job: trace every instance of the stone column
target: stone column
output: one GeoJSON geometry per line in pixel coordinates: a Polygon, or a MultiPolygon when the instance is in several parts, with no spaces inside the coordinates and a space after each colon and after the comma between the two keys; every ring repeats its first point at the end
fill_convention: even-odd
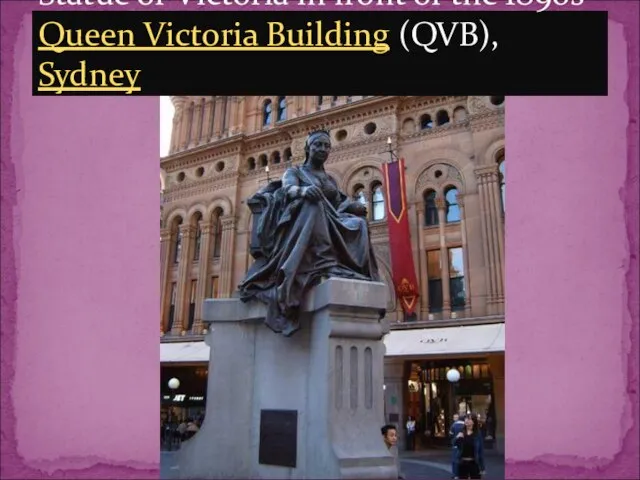
{"type": "Polygon", "coordinates": [[[186,104],[181,107],[180,112],[180,130],[179,132],[177,150],[184,150],[188,141],[187,136],[188,132],[189,116],[189,110],[186,104]]]}
{"type": "Polygon", "coordinates": [[[495,174],[491,186],[492,194],[492,205],[493,203],[492,215],[494,219],[494,226],[496,234],[497,244],[497,255],[498,263],[497,270],[499,281],[500,289],[498,293],[498,314],[505,314],[504,308],[505,298],[504,290],[505,276],[504,235],[504,227],[501,203],[501,198],[499,172],[496,165],[495,174]]]}
{"type": "Polygon", "coordinates": [[[201,234],[202,235],[199,261],[198,268],[198,281],[196,295],[195,316],[193,329],[195,333],[200,333],[203,327],[202,320],[202,306],[207,294],[207,287],[210,281],[210,270],[211,258],[212,238],[213,224],[210,222],[200,222],[201,234]]]}
{"type": "Polygon", "coordinates": [[[220,219],[222,226],[222,243],[220,253],[220,282],[219,286],[220,298],[229,298],[233,292],[234,287],[232,283],[233,279],[234,252],[235,240],[236,220],[233,215],[227,215],[220,219]]]}
{"type": "Polygon", "coordinates": [[[224,137],[228,136],[228,130],[230,126],[229,121],[229,96],[224,96],[222,100],[221,130],[220,128],[221,136],[224,137]]]}
{"type": "Polygon", "coordinates": [[[170,294],[169,289],[168,274],[170,270],[169,265],[170,265],[172,245],[172,240],[171,229],[161,229],[161,262],[160,285],[161,299],[160,322],[161,335],[165,333],[166,326],[167,308],[169,301],[168,295],[170,294]]]}
{"type": "Polygon", "coordinates": [[[499,313],[504,301],[500,246],[498,223],[502,218],[496,218],[494,200],[494,190],[497,186],[498,175],[496,165],[478,167],[475,171],[478,181],[478,189],[480,201],[481,220],[483,235],[483,248],[485,255],[488,291],[488,311],[489,315],[499,313]]]}
{"type": "Polygon", "coordinates": [[[420,290],[421,299],[420,303],[421,307],[420,314],[420,320],[424,320],[428,318],[429,309],[428,282],[427,258],[424,234],[424,226],[425,222],[424,211],[424,203],[420,201],[416,202],[417,220],[418,224],[417,226],[419,250],[419,258],[420,284],[421,292],[420,290]]]}
{"type": "Polygon", "coordinates": [[[290,338],[274,333],[263,324],[267,306],[257,302],[242,303],[239,298],[206,300],[203,312],[204,322],[213,324],[205,340],[211,348],[206,413],[204,423],[197,434],[182,445],[177,457],[179,477],[204,479],[225,478],[299,479],[312,478],[397,480],[398,473],[394,458],[382,442],[380,429],[384,414],[383,374],[385,326],[379,320],[378,311],[386,306],[388,294],[384,283],[330,278],[311,290],[301,305],[301,330],[290,338]],[[260,462],[260,431],[269,427],[279,442],[291,442],[296,448],[280,449],[278,456],[282,459],[291,451],[292,463],[275,465],[260,462]],[[282,432],[283,421],[265,425],[265,414],[274,410],[281,417],[286,414],[291,430],[282,432]]]}
{"type": "Polygon", "coordinates": [[[229,99],[230,104],[229,111],[230,109],[229,120],[229,127],[228,125],[229,136],[235,135],[237,132],[238,105],[238,96],[230,96],[229,99]]]}
{"type": "Polygon", "coordinates": [[[188,321],[188,310],[190,289],[189,272],[191,267],[193,255],[192,254],[193,244],[192,239],[196,229],[187,223],[180,226],[180,231],[182,235],[182,249],[180,254],[178,272],[177,298],[176,305],[176,315],[172,331],[172,334],[177,335],[182,334],[186,329],[188,321]]]}
{"type": "Polygon", "coordinates": [[[174,116],[172,122],[172,127],[170,147],[169,153],[171,154],[176,152],[178,143],[179,132],[180,124],[180,116],[174,113],[174,116]]]}
{"type": "Polygon", "coordinates": [[[214,128],[215,116],[215,112],[216,106],[215,97],[209,97],[207,104],[207,111],[208,111],[206,127],[206,137],[209,142],[213,139],[214,128]]]}
{"type": "Polygon", "coordinates": [[[492,355],[488,358],[493,381],[493,388],[494,392],[493,396],[494,408],[496,417],[495,419],[495,441],[496,449],[500,454],[505,454],[505,420],[506,416],[505,407],[505,358],[503,353],[498,355],[492,355]]]}
{"type": "Polygon", "coordinates": [[[464,279],[465,297],[465,307],[464,311],[466,319],[467,318],[471,317],[471,312],[472,308],[469,271],[469,255],[467,247],[467,236],[465,219],[464,198],[463,194],[457,194],[457,201],[460,212],[460,218],[461,240],[463,255],[464,279]]]}
{"type": "Polygon", "coordinates": [[[404,375],[404,362],[401,360],[384,358],[384,394],[385,416],[384,420],[382,424],[395,424],[398,429],[398,451],[404,450],[405,439],[406,435],[403,435],[404,403],[405,380],[404,375]]]}
{"type": "Polygon", "coordinates": [[[201,105],[199,101],[194,103],[192,110],[192,121],[189,143],[189,147],[191,148],[199,144],[199,131],[200,119],[201,105]]]}
{"type": "Polygon", "coordinates": [[[451,308],[450,301],[449,268],[449,257],[446,242],[446,232],[445,228],[446,222],[446,202],[444,198],[439,196],[435,201],[438,210],[439,222],[440,250],[442,288],[443,302],[443,319],[447,319],[450,318],[451,308]]]}
{"type": "Polygon", "coordinates": [[[187,149],[191,146],[194,133],[194,112],[195,106],[193,102],[189,102],[191,103],[185,108],[185,122],[184,139],[183,148],[187,149]]]}
{"type": "Polygon", "coordinates": [[[173,152],[181,150],[183,146],[185,131],[185,118],[184,113],[187,102],[187,97],[183,96],[172,96],[171,100],[174,107],[174,123],[177,125],[173,137],[173,152]]]}
{"type": "Polygon", "coordinates": [[[238,99],[237,111],[236,124],[235,131],[239,133],[245,131],[246,124],[245,115],[245,96],[240,96],[238,99]]]}
{"type": "Polygon", "coordinates": [[[221,130],[223,122],[222,118],[224,114],[223,107],[224,107],[223,103],[223,97],[221,96],[216,97],[214,125],[213,138],[216,139],[220,138],[222,133],[221,130]]]}
{"type": "Polygon", "coordinates": [[[301,116],[303,111],[304,102],[306,101],[306,97],[302,96],[294,96],[293,98],[293,102],[292,113],[291,118],[295,118],[301,116]]]}

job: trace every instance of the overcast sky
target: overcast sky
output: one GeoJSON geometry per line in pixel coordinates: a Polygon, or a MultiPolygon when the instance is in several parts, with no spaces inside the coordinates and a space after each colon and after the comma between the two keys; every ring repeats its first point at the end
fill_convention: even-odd
{"type": "Polygon", "coordinates": [[[169,152],[171,136],[171,132],[174,109],[169,96],[160,96],[160,153],[161,157],[166,156],[169,152]]]}

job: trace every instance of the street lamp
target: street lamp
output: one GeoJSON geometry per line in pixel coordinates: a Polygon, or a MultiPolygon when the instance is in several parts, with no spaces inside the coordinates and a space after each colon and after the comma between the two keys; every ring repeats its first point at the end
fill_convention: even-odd
{"type": "MultiPolygon", "coordinates": [[[[180,380],[174,377],[168,381],[168,386],[174,393],[180,386],[180,380]]],[[[170,419],[171,421],[172,413],[172,407],[171,405],[169,407],[170,419]]],[[[175,397],[176,396],[172,394],[171,403],[173,403],[175,397]]]]}
{"type": "Polygon", "coordinates": [[[454,409],[454,413],[459,413],[459,409],[456,392],[457,386],[460,379],[460,373],[456,368],[451,368],[446,374],[447,380],[451,383],[452,387],[452,402],[454,409]]]}
{"type": "Polygon", "coordinates": [[[448,381],[455,385],[460,379],[460,374],[458,370],[454,368],[451,369],[446,372],[447,379],[448,381]]]}
{"type": "MultiPolygon", "coordinates": [[[[179,388],[180,384],[180,380],[174,377],[169,380],[167,384],[169,388],[174,392],[179,388]]],[[[170,402],[168,408],[168,413],[167,420],[170,425],[173,420],[173,400],[174,396],[172,392],[170,402]]],[[[174,436],[173,429],[168,433],[170,434],[169,441],[170,442],[169,447],[171,449],[173,448],[174,436]]]]}

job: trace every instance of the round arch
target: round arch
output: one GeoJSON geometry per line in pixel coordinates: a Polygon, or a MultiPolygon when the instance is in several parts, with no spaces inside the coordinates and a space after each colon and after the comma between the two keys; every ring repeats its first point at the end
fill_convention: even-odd
{"type": "MultiPolygon", "coordinates": [[[[371,158],[364,159],[351,166],[342,176],[343,180],[341,188],[344,192],[348,192],[348,189],[352,182],[354,175],[360,170],[367,167],[375,169],[380,175],[382,178],[382,171],[381,167],[382,163],[382,160],[376,157],[369,157],[371,158]]],[[[368,185],[365,185],[366,188],[368,185]]]]}
{"type": "Polygon", "coordinates": [[[198,212],[202,215],[203,220],[206,216],[206,208],[203,204],[199,203],[190,207],[187,213],[187,218],[188,218],[190,222],[194,214],[198,212]]]}
{"type": "MultiPolygon", "coordinates": [[[[413,196],[407,200],[412,202],[419,198],[421,199],[427,184],[429,185],[427,173],[430,168],[437,164],[446,164],[455,168],[463,180],[462,183],[466,185],[465,176],[473,173],[472,163],[469,161],[469,157],[459,150],[453,149],[436,149],[432,151],[426,151],[416,156],[415,161],[419,162],[424,165],[417,176],[412,189],[408,194],[413,196]],[[466,170],[463,166],[467,166],[466,170]]],[[[461,192],[465,190],[464,185],[458,185],[461,192]]]]}
{"type": "Polygon", "coordinates": [[[165,218],[164,225],[169,228],[170,228],[172,224],[176,217],[180,217],[183,223],[184,223],[187,217],[187,213],[185,209],[180,207],[176,207],[168,212],[165,218]]]}
{"type": "Polygon", "coordinates": [[[212,199],[210,204],[206,211],[205,218],[210,218],[216,208],[221,208],[224,216],[233,214],[232,203],[228,197],[217,197],[212,199]]]}
{"type": "Polygon", "coordinates": [[[499,152],[505,148],[505,139],[504,135],[500,135],[499,137],[489,144],[489,146],[485,149],[484,153],[481,158],[482,164],[487,166],[492,165],[496,163],[496,157],[499,152]]]}

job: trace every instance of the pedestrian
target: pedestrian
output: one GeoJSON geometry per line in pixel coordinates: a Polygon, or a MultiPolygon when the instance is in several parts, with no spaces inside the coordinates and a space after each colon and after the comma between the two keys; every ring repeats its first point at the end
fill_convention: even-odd
{"type": "Polygon", "coordinates": [[[466,415],[464,422],[464,429],[456,435],[456,443],[458,458],[458,478],[463,479],[481,479],[485,472],[483,439],[479,431],[476,417],[471,415],[466,415]]]}
{"type": "Polygon", "coordinates": [[[411,451],[415,450],[415,441],[416,423],[412,416],[408,416],[408,419],[406,423],[407,445],[407,450],[411,451]]]}
{"type": "Polygon", "coordinates": [[[383,437],[384,442],[392,456],[394,457],[397,469],[398,475],[398,479],[405,479],[404,475],[401,473],[401,468],[397,450],[397,431],[396,426],[391,424],[387,424],[381,428],[381,432],[383,437]]]}
{"type": "Polygon", "coordinates": [[[459,414],[453,414],[453,422],[450,428],[449,432],[451,449],[451,468],[452,478],[457,479],[458,477],[458,449],[456,443],[456,438],[458,434],[463,431],[464,427],[464,417],[460,418],[459,414]]]}

